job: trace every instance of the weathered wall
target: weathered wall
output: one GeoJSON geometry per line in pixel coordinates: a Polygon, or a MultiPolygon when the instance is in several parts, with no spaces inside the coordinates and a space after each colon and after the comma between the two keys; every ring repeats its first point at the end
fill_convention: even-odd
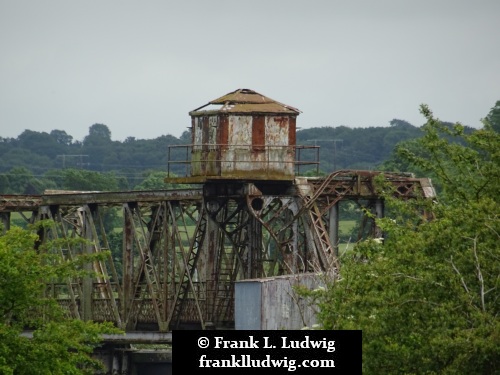
{"type": "Polygon", "coordinates": [[[267,278],[243,280],[235,282],[235,329],[240,330],[290,330],[301,329],[306,326],[310,327],[316,323],[316,318],[314,306],[310,306],[309,302],[299,297],[295,291],[294,286],[302,285],[310,289],[316,289],[322,285],[320,277],[315,274],[297,274],[267,278]]]}

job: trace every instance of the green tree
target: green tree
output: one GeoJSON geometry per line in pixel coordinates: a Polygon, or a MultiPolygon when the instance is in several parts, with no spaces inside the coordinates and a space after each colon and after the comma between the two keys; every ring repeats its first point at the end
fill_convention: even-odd
{"type": "Polygon", "coordinates": [[[88,157],[88,163],[87,168],[94,170],[103,170],[103,161],[107,158],[114,154],[114,144],[111,140],[111,132],[107,126],[103,124],[93,124],[89,129],[89,135],[84,138],[80,153],[88,157]]]}
{"type": "Polygon", "coordinates": [[[160,172],[151,170],[144,173],[144,180],[139,184],[134,187],[134,190],[160,190],[180,188],[189,188],[189,185],[183,184],[173,184],[165,182],[166,174],[165,172],[160,172]]]}
{"type": "Polygon", "coordinates": [[[67,145],[68,146],[72,144],[73,138],[73,137],[69,135],[63,130],[53,130],[50,132],[50,136],[55,139],[55,141],[59,144],[67,145]]]}
{"type": "Polygon", "coordinates": [[[443,188],[438,201],[418,200],[405,202],[391,198],[391,190],[381,186],[392,216],[376,220],[386,235],[383,245],[371,240],[361,242],[341,258],[341,267],[338,277],[328,281],[326,290],[307,293],[317,299],[320,310],[318,317],[324,329],[363,329],[363,374],[500,374],[500,293],[500,215],[499,208],[500,186],[500,134],[487,127],[467,134],[459,123],[451,127],[436,120],[427,106],[423,105],[420,110],[428,122],[423,126],[424,136],[418,140],[418,153],[403,147],[398,149],[399,156],[411,165],[436,176],[443,188]]]}
{"type": "Polygon", "coordinates": [[[33,173],[39,175],[45,172],[49,169],[53,167],[53,160],[46,156],[32,152],[29,148],[15,147],[4,153],[1,157],[1,166],[4,171],[17,167],[23,167],[29,169],[33,173]]]}
{"type": "Polygon", "coordinates": [[[112,172],[102,173],[92,171],[75,169],[66,169],[62,171],[63,179],[63,189],[68,190],[95,191],[114,191],[118,190],[118,179],[112,172]]]}
{"type": "Polygon", "coordinates": [[[117,329],[108,324],[100,324],[66,318],[62,310],[54,300],[44,295],[46,283],[78,275],[83,275],[83,264],[97,258],[93,256],[79,257],[71,261],[64,261],[50,252],[52,244],[37,245],[38,237],[36,233],[41,227],[33,227],[28,230],[13,227],[0,237],[0,373],[8,375],[69,374],[94,374],[103,367],[101,362],[93,358],[92,353],[96,346],[100,345],[103,333],[118,333],[117,329]],[[33,333],[32,338],[21,335],[25,328],[31,329],[33,333]]]}
{"type": "Polygon", "coordinates": [[[164,180],[166,176],[165,172],[148,171],[144,173],[145,178],[140,184],[134,187],[134,190],[159,190],[166,189],[167,186],[164,180]]]}
{"type": "Polygon", "coordinates": [[[495,105],[491,110],[487,116],[486,121],[493,129],[495,131],[500,134],[500,101],[497,101],[495,105]]]}
{"type": "Polygon", "coordinates": [[[89,127],[89,135],[84,139],[84,143],[92,139],[95,140],[100,140],[104,142],[110,142],[111,140],[111,132],[107,126],[103,124],[100,124],[96,123],[89,127]]]}
{"type": "Polygon", "coordinates": [[[45,156],[51,160],[54,160],[58,154],[64,153],[66,149],[65,145],[60,143],[52,136],[45,132],[39,132],[26,130],[18,136],[17,141],[19,146],[36,154],[45,156]]]}
{"type": "Polygon", "coordinates": [[[39,194],[41,190],[43,190],[41,183],[33,174],[30,170],[25,167],[14,167],[7,173],[3,175],[5,177],[0,180],[0,192],[8,194],[39,194]]]}

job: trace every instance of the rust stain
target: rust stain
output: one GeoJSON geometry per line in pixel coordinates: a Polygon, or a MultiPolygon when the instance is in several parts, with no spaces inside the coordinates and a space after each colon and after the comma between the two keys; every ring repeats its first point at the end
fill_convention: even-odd
{"type": "Polygon", "coordinates": [[[193,142],[191,157],[191,176],[221,177],[226,176],[240,176],[262,178],[274,178],[280,179],[286,176],[293,180],[295,171],[295,164],[296,116],[301,112],[293,107],[276,101],[252,90],[246,89],[238,89],[208,103],[190,112],[192,123],[193,142]]]}

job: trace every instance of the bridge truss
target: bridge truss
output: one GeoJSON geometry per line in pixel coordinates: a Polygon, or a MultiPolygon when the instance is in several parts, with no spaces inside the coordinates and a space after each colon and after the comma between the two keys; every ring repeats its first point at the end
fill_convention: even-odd
{"type": "MultiPolygon", "coordinates": [[[[5,230],[10,227],[14,211],[31,223],[46,219],[51,224],[39,232],[41,241],[56,240],[53,250],[66,260],[82,254],[102,253],[108,255],[102,260],[86,266],[89,271],[95,271],[99,276],[74,279],[47,285],[47,293],[53,295],[72,317],[86,320],[111,321],[128,332],[141,331],[165,332],[185,327],[231,327],[234,323],[234,282],[241,280],[315,271],[334,271],[338,269],[339,201],[346,200],[360,202],[378,218],[384,215],[383,201],[376,192],[375,177],[381,174],[394,188],[394,194],[402,199],[434,197],[434,190],[429,179],[418,179],[407,175],[366,171],[338,171],[326,177],[297,178],[293,181],[208,181],[198,188],[150,191],[104,192],[47,192],[41,196],[0,195],[0,216],[5,230]],[[87,240],[76,244],[72,239],[87,240]]],[[[382,235],[372,221],[366,220],[370,235],[378,238],[382,235]]]]}

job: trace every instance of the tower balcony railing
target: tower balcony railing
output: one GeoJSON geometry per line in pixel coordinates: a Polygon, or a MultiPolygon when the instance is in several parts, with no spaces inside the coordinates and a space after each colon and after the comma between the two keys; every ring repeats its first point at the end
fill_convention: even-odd
{"type": "Polygon", "coordinates": [[[249,174],[253,171],[273,171],[280,170],[285,171],[289,170],[298,177],[306,172],[319,174],[319,146],[286,145],[279,146],[241,144],[235,145],[221,144],[188,144],[184,145],[168,145],[167,178],[186,177],[203,174],[201,171],[206,171],[206,176],[210,176],[213,170],[209,168],[203,168],[203,164],[217,165],[229,168],[234,171],[242,170],[249,174]]]}

